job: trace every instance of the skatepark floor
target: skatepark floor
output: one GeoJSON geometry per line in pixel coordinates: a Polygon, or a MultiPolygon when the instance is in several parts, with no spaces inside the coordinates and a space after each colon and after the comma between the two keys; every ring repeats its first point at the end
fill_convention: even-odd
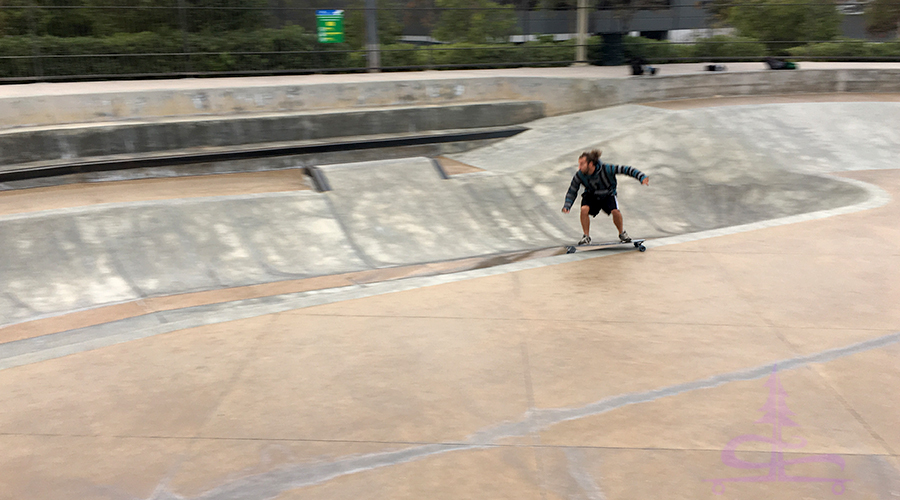
{"type": "MultiPolygon", "coordinates": [[[[900,307],[900,169],[843,172],[839,175],[876,186],[886,195],[874,208],[782,225],[751,224],[734,233],[648,243],[648,252],[594,252],[569,260],[542,255],[530,266],[499,266],[492,273],[436,276],[418,286],[387,288],[382,293],[173,331],[0,369],[0,498],[63,499],[342,499],[346,498],[621,499],[650,498],[697,499],[900,498],[900,307]]],[[[122,200],[214,195],[237,187],[228,183],[200,186],[183,177],[156,182],[63,187],[0,193],[0,211],[41,209],[51,203],[77,207],[116,195],[122,200]],[[45,199],[58,192],[72,193],[52,201],[45,199]]],[[[324,289],[384,278],[344,277],[257,291],[221,290],[216,297],[183,296],[127,306],[104,319],[62,316],[34,331],[0,329],[0,342],[11,342],[148,313],[314,288],[324,289]]],[[[286,179],[258,175],[259,190],[277,189],[286,179]]]]}

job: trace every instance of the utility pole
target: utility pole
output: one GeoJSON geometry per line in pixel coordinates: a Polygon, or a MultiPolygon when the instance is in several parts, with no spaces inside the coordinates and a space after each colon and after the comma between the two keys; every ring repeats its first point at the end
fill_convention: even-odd
{"type": "Polygon", "coordinates": [[[381,67],[380,60],[380,52],[378,40],[377,21],[377,0],[366,0],[366,34],[367,64],[368,72],[379,72],[381,67]]]}
{"type": "Polygon", "coordinates": [[[588,0],[578,0],[577,5],[577,32],[576,65],[583,65],[587,64],[587,59],[586,48],[587,42],[588,20],[589,15],[588,6],[588,0]]]}

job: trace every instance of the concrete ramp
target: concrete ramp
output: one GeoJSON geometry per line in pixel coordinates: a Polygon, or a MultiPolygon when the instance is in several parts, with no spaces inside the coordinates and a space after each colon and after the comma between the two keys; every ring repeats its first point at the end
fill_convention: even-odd
{"type": "Polygon", "coordinates": [[[513,251],[561,244],[567,235],[552,215],[542,208],[542,200],[514,179],[498,176],[445,180],[427,157],[412,159],[373,162],[327,167],[323,170],[333,190],[327,194],[334,207],[335,215],[364,259],[374,267],[390,266],[455,259],[463,257],[513,251]]]}
{"type": "MultiPolygon", "coordinates": [[[[867,191],[824,172],[895,167],[891,146],[900,143],[900,106],[896,103],[811,103],[807,104],[742,106],[688,110],[675,112],[642,106],[627,106],[607,109],[539,120],[529,125],[531,131],[479,150],[449,156],[456,160],[517,177],[524,184],[532,187],[549,207],[560,207],[581,152],[594,148],[603,150],[603,161],[634,166],[651,175],[650,188],[641,187],[634,179],[619,177],[619,202],[625,214],[629,234],[654,237],[706,230],[855,204],[867,199],[867,191]],[[897,126],[893,127],[870,127],[869,119],[897,126]],[[553,148],[539,138],[558,136],[553,148]]],[[[602,236],[614,237],[613,224],[601,216],[593,223],[602,236]]],[[[575,214],[564,218],[572,234],[579,234],[580,226],[575,214]]]]}
{"type": "Polygon", "coordinates": [[[5,293],[0,296],[0,324],[10,324],[103,305],[133,301],[144,298],[397,266],[535,249],[564,244],[568,235],[564,225],[535,192],[513,176],[494,175],[446,180],[428,157],[328,166],[321,170],[333,190],[326,193],[300,192],[98,205],[84,208],[54,210],[0,218],[0,251],[4,256],[5,293]]]}
{"type": "Polygon", "coordinates": [[[301,192],[127,204],[113,204],[0,218],[0,241],[2,246],[5,292],[0,298],[0,315],[3,325],[69,311],[163,295],[238,286],[358,270],[366,268],[320,194],[301,192]]]}
{"type": "MultiPolygon", "coordinates": [[[[487,171],[444,178],[428,157],[334,165],[320,169],[332,189],[326,193],[301,192],[100,205],[0,218],[0,251],[6,288],[0,299],[0,326],[92,307],[159,296],[560,246],[576,240],[582,234],[577,216],[559,213],[580,150],[602,148],[604,161],[634,165],[651,175],[651,187],[642,187],[634,179],[620,178],[619,199],[630,235],[651,238],[714,229],[861,203],[869,196],[866,189],[820,172],[891,167],[900,126],[865,130],[870,116],[892,125],[898,120],[900,109],[895,103],[818,105],[810,106],[738,107],[680,111],[628,106],[533,122],[533,131],[484,149],[453,157],[487,171]]],[[[616,237],[612,222],[600,215],[591,230],[595,239],[616,237]]]]}

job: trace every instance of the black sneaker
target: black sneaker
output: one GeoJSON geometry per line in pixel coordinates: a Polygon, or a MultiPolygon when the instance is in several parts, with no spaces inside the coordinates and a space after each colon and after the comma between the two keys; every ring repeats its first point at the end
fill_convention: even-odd
{"type": "Polygon", "coordinates": [[[578,242],[578,245],[583,245],[590,244],[591,242],[591,237],[587,235],[584,235],[582,239],[578,242]]]}
{"type": "Polygon", "coordinates": [[[619,234],[619,237],[620,241],[624,243],[630,242],[633,240],[628,236],[627,232],[623,231],[623,232],[619,234]]]}

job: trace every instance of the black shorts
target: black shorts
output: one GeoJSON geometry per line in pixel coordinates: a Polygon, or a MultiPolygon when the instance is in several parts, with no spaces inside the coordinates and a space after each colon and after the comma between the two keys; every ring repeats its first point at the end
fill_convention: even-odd
{"type": "Polygon", "coordinates": [[[596,216],[602,209],[608,216],[613,210],[618,209],[617,200],[614,195],[599,195],[599,196],[587,193],[583,193],[581,206],[589,206],[589,216],[596,216]]]}

